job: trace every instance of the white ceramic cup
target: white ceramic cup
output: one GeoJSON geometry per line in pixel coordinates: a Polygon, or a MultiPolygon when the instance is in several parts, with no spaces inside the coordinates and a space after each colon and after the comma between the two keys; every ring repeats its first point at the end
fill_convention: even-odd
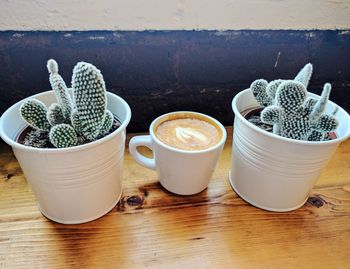
{"type": "Polygon", "coordinates": [[[145,135],[133,137],[130,141],[129,146],[130,153],[139,164],[150,169],[157,170],[159,181],[164,188],[173,193],[181,195],[190,195],[198,193],[207,188],[210,179],[215,169],[216,164],[223,149],[227,134],[225,129],[220,122],[209,116],[200,113],[185,111],[180,111],[163,115],[155,119],[151,124],[149,130],[150,135],[145,135]],[[206,121],[217,127],[221,134],[220,141],[212,147],[202,150],[198,150],[192,151],[179,149],[168,145],[159,140],[155,134],[156,127],[163,122],[175,117],[189,117],[198,118],[206,121]],[[153,153],[153,158],[148,158],[140,154],[136,148],[140,146],[145,146],[151,149],[153,153]]]}

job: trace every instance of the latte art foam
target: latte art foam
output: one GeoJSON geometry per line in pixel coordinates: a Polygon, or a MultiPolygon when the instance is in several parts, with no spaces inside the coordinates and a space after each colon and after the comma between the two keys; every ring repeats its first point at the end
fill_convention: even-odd
{"type": "Polygon", "coordinates": [[[213,146],[219,142],[221,138],[218,130],[211,124],[203,120],[195,118],[180,118],[166,121],[160,124],[156,130],[156,136],[164,143],[170,146],[181,149],[186,150],[201,150],[209,148],[213,146]]]}
{"type": "Polygon", "coordinates": [[[191,143],[192,141],[196,141],[197,144],[201,143],[205,143],[208,144],[209,140],[210,139],[199,131],[189,127],[186,128],[182,127],[177,127],[175,128],[176,132],[176,137],[184,143],[191,143]]]}

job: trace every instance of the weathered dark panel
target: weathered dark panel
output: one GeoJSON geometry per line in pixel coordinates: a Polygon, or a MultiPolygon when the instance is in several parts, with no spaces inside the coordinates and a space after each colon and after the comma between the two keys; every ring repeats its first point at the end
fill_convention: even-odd
{"type": "Polygon", "coordinates": [[[46,68],[46,59],[53,58],[58,61],[61,74],[69,85],[74,64],[81,60],[93,63],[102,71],[109,90],[125,98],[132,108],[133,115],[128,131],[145,131],[152,119],[163,113],[179,110],[194,110],[212,115],[226,125],[232,125],[231,100],[236,93],[248,87],[255,78],[264,78],[270,80],[276,78],[292,78],[305,63],[313,62],[315,72],[310,85],[311,91],[319,93],[324,82],[328,81],[333,84],[333,92],[330,98],[350,112],[350,31],[279,31],[268,30],[264,31],[150,31],[136,32],[126,31],[116,32],[102,31],[74,32],[0,32],[0,113],[4,112],[7,107],[23,98],[49,88],[48,74],[46,68]]]}

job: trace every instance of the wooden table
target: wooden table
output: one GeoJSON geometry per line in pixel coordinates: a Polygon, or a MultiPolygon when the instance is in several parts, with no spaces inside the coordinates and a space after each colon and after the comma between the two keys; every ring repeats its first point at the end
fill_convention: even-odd
{"type": "Polygon", "coordinates": [[[61,225],[48,220],[42,216],[37,207],[35,199],[10,148],[5,143],[0,143],[0,268],[189,268],[193,269],[200,268],[350,268],[350,140],[342,144],[320,178],[307,203],[301,208],[293,212],[285,213],[273,213],[261,210],[249,205],[238,197],[231,188],[227,178],[231,160],[232,128],[228,128],[228,139],[224,151],[208,189],[197,195],[189,197],[176,196],[164,190],[157,181],[155,172],[141,167],[133,161],[127,152],[125,158],[124,186],[123,197],[117,206],[107,215],[95,221],[79,225],[61,225]]]}

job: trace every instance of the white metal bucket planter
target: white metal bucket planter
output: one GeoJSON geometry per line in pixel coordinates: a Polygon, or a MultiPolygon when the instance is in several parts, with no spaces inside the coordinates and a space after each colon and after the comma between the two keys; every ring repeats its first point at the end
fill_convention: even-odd
{"type": "MultiPolygon", "coordinates": [[[[314,185],[323,168],[324,168],[339,144],[350,136],[350,116],[346,111],[339,107],[336,116],[340,124],[336,130],[337,138],[331,141],[313,142],[295,140],[278,136],[274,134],[264,131],[246,120],[241,113],[245,110],[259,106],[259,105],[248,88],[235,96],[232,102],[232,108],[235,114],[232,156],[232,165],[229,174],[229,179],[232,186],[236,193],[247,202],[255,206],[266,210],[275,211],[290,211],[301,207],[307,199],[310,191],[314,185]]],[[[327,105],[326,112],[331,113],[337,105],[329,101],[327,105]]],[[[317,100],[320,97],[314,94],[309,95],[317,100]]]]}
{"type": "MultiPolygon", "coordinates": [[[[16,142],[16,137],[26,125],[19,114],[19,108],[23,100],[10,107],[2,116],[0,120],[0,134],[3,140],[10,145],[25,175],[35,194],[41,213],[50,219],[65,224],[74,224],[87,222],[98,218],[109,212],[118,202],[122,192],[122,177],[125,143],[126,129],[131,117],[131,112],[127,103],[121,98],[114,94],[107,92],[107,108],[121,121],[121,126],[112,133],[98,140],[83,145],[67,148],[42,149],[25,146],[16,142]]],[[[53,90],[29,97],[43,101],[47,106],[56,101],[53,90]]]]}

